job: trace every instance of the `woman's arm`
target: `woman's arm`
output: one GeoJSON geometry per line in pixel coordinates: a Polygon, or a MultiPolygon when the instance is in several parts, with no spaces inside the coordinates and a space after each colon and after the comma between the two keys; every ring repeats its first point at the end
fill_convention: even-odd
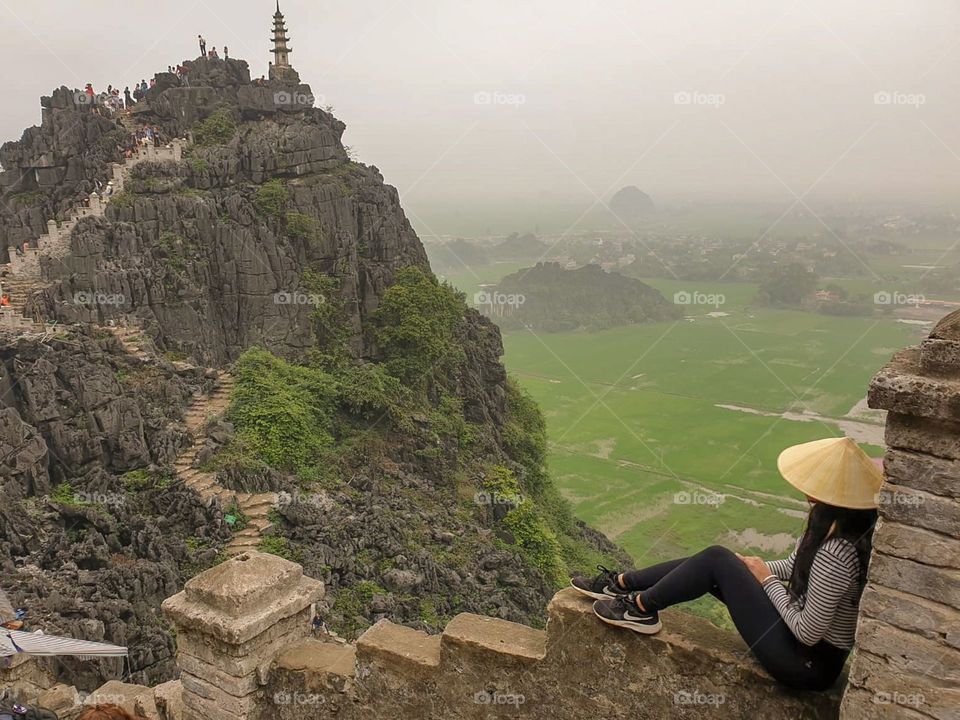
{"type": "Polygon", "coordinates": [[[787,558],[785,558],[766,562],[768,569],[774,576],[780,580],[789,580],[791,576],[796,556],[796,548],[787,558]]]}
{"type": "Polygon", "coordinates": [[[833,622],[838,605],[844,598],[852,583],[857,581],[859,574],[859,563],[856,551],[848,542],[829,541],[819,548],[812,563],[804,605],[801,609],[778,579],[771,578],[764,582],[763,587],[780,614],[797,639],[810,647],[820,641],[833,622]]]}

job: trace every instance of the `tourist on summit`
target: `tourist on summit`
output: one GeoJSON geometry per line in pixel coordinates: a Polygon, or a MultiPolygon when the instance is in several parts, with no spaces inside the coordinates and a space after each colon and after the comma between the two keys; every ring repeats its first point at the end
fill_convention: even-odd
{"type": "Polygon", "coordinates": [[[200,56],[205,57],[207,53],[206,48],[206,42],[202,35],[198,35],[198,38],[200,50],[200,56]]]}
{"type": "Polygon", "coordinates": [[[219,55],[218,55],[216,47],[213,47],[209,52],[209,57],[212,59],[219,59],[219,55]]]}
{"type": "Polygon", "coordinates": [[[95,94],[93,87],[91,83],[87,83],[85,89],[85,93],[89,98],[93,98],[95,94]]]}
{"type": "Polygon", "coordinates": [[[778,681],[797,690],[825,690],[835,683],[853,646],[860,598],[864,588],[883,474],[857,444],[848,438],[832,438],[789,447],[778,458],[778,467],[783,478],[806,496],[810,506],[805,529],[790,557],[768,562],[756,557],[744,557],[721,546],[712,546],[688,558],[665,562],[639,570],[616,573],[599,566],[601,573],[593,579],[577,577],[571,581],[574,590],[595,599],[594,612],[602,622],[644,634],[654,634],[661,629],[659,610],[711,594],[726,605],[735,626],[761,665],[778,681]]]}
{"type": "Polygon", "coordinates": [[[225,45],[223,48],[223,59],[228,61],[229,57],[229,51],[227,46],[225,45]]]}
{"type": "Polygon", "coordinates": [[[124,109],[130,110],[135,102],[131,95],[131,91],[128,85],[124,90],[124,109]]]}

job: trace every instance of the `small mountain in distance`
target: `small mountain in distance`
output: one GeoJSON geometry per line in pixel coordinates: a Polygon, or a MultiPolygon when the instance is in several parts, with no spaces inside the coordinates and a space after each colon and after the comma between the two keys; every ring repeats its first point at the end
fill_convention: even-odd
{"type": "Polygon", "coordinates": [[[484,248],[465,239],[459,238],[447,243],[430,245],[427,249],[430,262],[433,268],[440,271],[449,270],[461,270],[465,268],[484,266],[490,264],[490,259],[484,248]]]}
{"type": "Polygon", "coordinates": [[[513,233],[502,242],[495,246],[492,255],[499,260],[509,260],[533,258],[537,259],[542,258],[550,252],[551,247],[537,238],[532,232],[521,235],[513,233]]]}
{"type": "Polygon", "coordinates": [[[639,280],[603,270],[599,265],[589,265],[573,270],[564,269],[559,263],[547,262],[508,275],[494,288],[489,288],[477,295],[477,306],[480,311],[490,316],[504,329],[526,327],[551,332],[578,330],[598,330],[622,325],[678,319],[683,311],[655,289],[639,280]]]}
{"type": "Polygon", "coordinates": [[[617,192],[612,198],[609,205],[610,211],[625,223],[632,224],[647,218],[654,212],[656,208],[650,196],[635,186],[626,186],[617,192]]]}

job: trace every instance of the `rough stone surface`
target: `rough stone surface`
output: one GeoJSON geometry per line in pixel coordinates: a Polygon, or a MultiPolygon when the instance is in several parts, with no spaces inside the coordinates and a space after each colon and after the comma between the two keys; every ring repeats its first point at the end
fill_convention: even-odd
{"type": "Polygon", "coordinates": [[[462,616],[450,622],[442,637],[443,650],[427,643],[425,636],[383,622],[370,629],[357,643],[357,669],[352,681],[336,691],[316,678],[328,673],[329,659],[320,653],[314,664],[309,653],[288,653],[270,671],[267,696],[282,700],[269,708],[270,716],[284,720],[320,718],[489,718],[503,715],[561,720],[599,715],[633,719],[680,717],[708,712],[734,718],[836,718],[839,698],[837,692],[799,695],[782,691],[756,664],[744,656],[749,653],[738,638],[710,626],[706,621],[677,612],[667,613],[664,632],[657,636],[641,637],[603,625],[593,616],[590,602],[570,590],[560,592],[551,603],[546,633],[474,616],[462,616]]]}
{"type": "Polygon", "coordinates": [[[263,675],[277,652],[296,644],[308,635],[311,606],[324,597],[323,583],[303,576],[302,567],[276,556],[248,551],[200,574],[188,582],[183,592],[164,601],[163,610],[173,623],[182,642],[177,650],[185,720],[209,720],[222,717],[255,718],[264,699],[261,689],[263,675]],[[235,662],[242,652],[245,663],[235,662]]]}
{"type": "Polygon", "coordinates": [[[870,717],[935,718],[939,720],[960,717],[960,575],[960,425],[956,423],[960,401],[960,354],[957,346],[960,311],[945,318],[919,347],[902,351],[875,377],[868,395],[871,406],[889,410],[886,433],[888,448],[884,464],[887,481],[879,494],[881,520],[874,535],[874,550],[863,598],[855,652],[842,707],[842,718],[852,720],[870,717]]]}

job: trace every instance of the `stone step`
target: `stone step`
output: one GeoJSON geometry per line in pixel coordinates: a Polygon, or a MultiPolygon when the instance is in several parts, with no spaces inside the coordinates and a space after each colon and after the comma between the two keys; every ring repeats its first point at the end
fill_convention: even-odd
{"type": "Polygon", "coordinates": [[[275,523],[265,518],[253,517],[248,517],[248,528],[256,528],[259,533],[265,533],[272,529],[275,523]]]}
{"type": "Polygon", "coordinates": [[[234,539],[240,539],[255,540],[258,542],[262,535],[260,530],[252,526],[248,526],[238,531],[233,536],[234,539]]]}

